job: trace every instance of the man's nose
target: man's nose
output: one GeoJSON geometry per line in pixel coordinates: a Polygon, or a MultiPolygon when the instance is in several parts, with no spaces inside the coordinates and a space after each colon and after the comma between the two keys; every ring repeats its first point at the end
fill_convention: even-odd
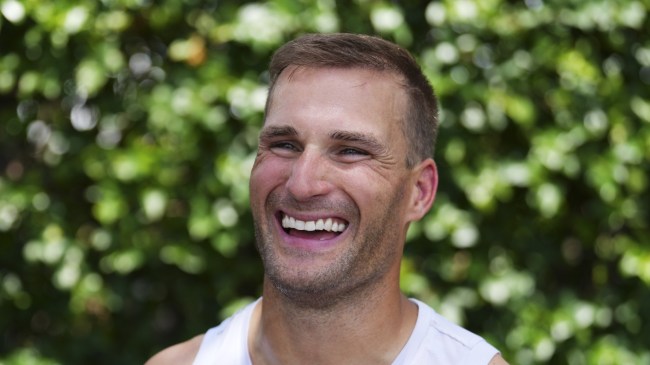
{"type": "Polygon", "coordinates": [[[331,183],[327,180],[329,166],[326,158],[318,151],[305,149],[301,154],[294,162],[291,169],[290,175],[286,183],[287,190],[296,200],[303,201],[319,195],[325,195],[331,188],[331,183]]]}

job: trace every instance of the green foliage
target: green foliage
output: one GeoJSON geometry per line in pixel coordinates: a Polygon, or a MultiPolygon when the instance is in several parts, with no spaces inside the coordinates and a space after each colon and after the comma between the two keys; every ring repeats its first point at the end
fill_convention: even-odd
{"type": "Polygon", "coordinates": [[[442,106],[440,138],[436,158],[442,179],[434,210],[411,229],[403,266],[402,287],[453,320],[489,338],[512,364],[638,364],[650,362],[650,309],[650,218],[648,214],[650,157],[650,2],[646,0],[573,0],[385,2],[379,1],[334,2],[330,0],[249,2],[185,0],[147,1],[136,0],[72,1],[1,0],[0,5],[0,293],[0,364],[137,364],[164,347],[202,332],[260,294],[262,270],[254,248],[247,185],[266,95],[268,58],[281,43],[305,32],[345,31],[378,34],[404,45],[416,55],[437,91],[442,106]]]}

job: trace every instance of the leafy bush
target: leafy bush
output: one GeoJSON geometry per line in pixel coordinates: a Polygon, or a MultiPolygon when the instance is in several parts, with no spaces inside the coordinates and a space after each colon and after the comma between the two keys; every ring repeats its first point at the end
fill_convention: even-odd
{"type": "Polygon", "coordinates": [[[175,0],[38,1],[5,0],[0,3],[0,351],[0,364],[137,364],[164,347],[202,332],[260,294],[262,269],[254,247],[247,186],[266,94],[268,59],[277,46],[302,33],[341,31],[377,34],[410,48],[431,80],[442,103],[442,123],[436,157],[441,176],[440,192],[432,212],[410,230],[403,266],[403,291],[427,302],[443,314],[490,339],[512,364],[613,364],[650,362],[647,340],[650,336],[650,232],[648,225],[650,153],[650,2],[646,0],[540,0],[512,1],[354,2],[273,0],[266,2],[175,0]]]}

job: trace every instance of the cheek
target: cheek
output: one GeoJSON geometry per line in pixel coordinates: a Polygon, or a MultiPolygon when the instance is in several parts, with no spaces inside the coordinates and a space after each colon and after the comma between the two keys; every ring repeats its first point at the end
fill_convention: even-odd
{"type": "Polygon", "coordinates": [[[365,211],[367,215],[373,216],[391,214],[398,216],[403,213],[403,204],[400,203],[405,201],[408,181],[391,181],[375,176],[374,178],[356,179],[354,190],[349,190],[362,211],[365,211]]]}
{"type": "Polygon", "coordinates": [[[264,199],[270,191],[283,181],[286,169],[286,163],[282,163],[276,159],[270,158],[259,157],[251,171],[250,181],[249,185],[252,204],[259,199],[264,199]]]}
{"type": "Polygon", "coordinates": [[[392,194],[384,180],[380,177],[367,174],[351,174],[339,174],[333,180],[338,182],[338,186],[351,198],[358,207],[360,211],[373,215],[383,211],[383,206],[386,202],[387,198],[392,194]]]}
{"type": "Polygon", "coordinates": [[[358,193],[357,195],[362,196],[370,202],[384,199],[394,193],[398,184],[396,177],[397,173],[390,168],[387,168],[377,164],[362,164],[351,169],[342,172],[341,176],[336,177],[337,181],[345,181],[343,183],[358,193]]]}

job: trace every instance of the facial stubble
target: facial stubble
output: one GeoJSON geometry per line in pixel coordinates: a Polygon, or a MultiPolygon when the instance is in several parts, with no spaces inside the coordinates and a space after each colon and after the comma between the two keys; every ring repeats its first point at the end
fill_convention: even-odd
{"type": "MultiPolygon", "coordinates": [[[[356,230],[347,245],[329,265],[317,271],[305,268],[290,267],[283,262],[273,232],[275,223],[271,213],[267,210],[253,214],[267,214],[266,227],[262,227],[260,217],[255,217],[254,222],[257,247],[263,262],[266,276],[276,290],[296,306],[315,309],[324,309],[332,307],[343,301],[357,299],[363,301],[369,299],[381,280],[400,258],[404,237],[401,237],[402,228],[395,225],[395,215],[400,213],[399,205],[404,196],[404,185],[400,184],[396,192],[380,197],[387,201],[383,206],[383,214],[371,218],[361,227],[361,219],[358,207],[349,201],[329,202],[319,198],[307,203],[310,209],[325,211],[336,206],[332,211],[343,212],[346,217],[356,217],[351,227],[356,230]]],[[[287,206],[299,205],[289,198],[281,197],[276,193],[271,193],[266,202],[266,207],[287,206]]],[[[294,257],[310,261],[315,253],[293,252],[294,257]]],[[[301,202],[301,209],[306,205],[301,202]]]]}

